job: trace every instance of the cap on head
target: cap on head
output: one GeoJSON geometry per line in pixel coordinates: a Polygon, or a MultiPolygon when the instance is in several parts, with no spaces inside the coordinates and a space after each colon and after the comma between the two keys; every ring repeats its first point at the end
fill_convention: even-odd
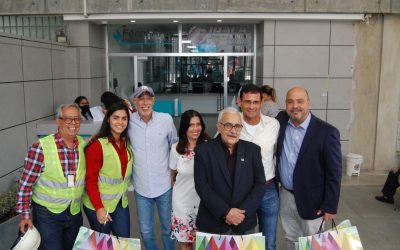
{"type": "Polygon", "coordinates": [[[143,94],[147,92],[147,93],[153,97],[155,96],[154,92],[152,88],[148,86],[143,86],[145,85],[141,86],[137,88],[136,89],[132,96],[132,98],[137,98],[141,96],[143,94]]]}

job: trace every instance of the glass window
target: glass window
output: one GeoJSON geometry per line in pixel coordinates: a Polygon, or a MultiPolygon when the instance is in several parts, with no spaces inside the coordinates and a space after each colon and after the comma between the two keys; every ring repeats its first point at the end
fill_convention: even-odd
{"type": "Polygon", "coordinates": [[[55,24],[55,17],[54,16],[50,16],[49,18],[49,22],[50,26],[54,26],[55,24]]]}
{"type": "Polygon", "coordinates": [[[30,18],[29,16],[29,26],[35,26],[36,24],[36,20],[35,16],[31,16],[30,18]]]}
{"type": "Polygon", "coordinates": [[[161,53],[170,52],[178,52],[178,26],[175,24],[163,24],[151,25],[132,24],[128,25],[109,25],[108,28],[109,50],[110,53],[146,53],[157,52],[161,53]]]}
{"type": "Polygon", "coordinates": [[[57,16],[56,19],[56,25],[58,26],[62,26],[63,22],[62,16],[57,16]]]}
{"type": "Polygon", "coordinates": [[[17,26],[23,26],[23,20],[22,16],[17,16],[17,26]]]}
{"type": "Polygon", "coordinates": [[[30,30],[29,31],[30,37],[34,38],[38,37],[36,35],[36,27],[34,26],[30,26],[30,30]]]}
{"type": "Polygon", "coordinates": [[[43,34],[43,27],[37,27],[37,38],[40,39],[44,39],[43,34]]]}
{"type": "Polygon", "coordinates": [[[129,98],[133,92],[134,80],[134,61],[132,57],[110,57],[109,60],[110,83],[109,89],[116,93],[123,98],[129,98]]]}
{"type": "Polygon", "coordinates": [[[43,26],[49,26],[49,17],[45,16],[47,17],[43,17],[43,26]]]}
{"type": "Polygon", "coordinates": [[[29,17],[28,16],[24,16],[23,19],[23,26],[28,27],[29,25],[29,17]]]}
{"type": "Polygon", "coordinates": [[[228,56],[228,78],[229,76],[228,85],[228,94],[232,94],[236,95],[239,91],[240,87],[248,83],[253,83],[253,77],[252,73],[253,67],[253,61],[251,56],[228,56]]]}
{"type": "Polygon", "coordinates": [[[15,27],[16,25],[16,17],[14,16],[10,16],[10,25],[11,27],[15,27]]]}
{"type": "Polygon", "coordinates": [[[190,52],[194,53],[203,52],[209,53],[216,52],[253,52],[253,33],[254,25],[232,24],[184,24],[182,27],[182,40],[183,52],[190,52]]]}
{"type": "Polygon", "coordinates": [[[4,26],[7,27],[8,26],[9,28],[10,24],[10,17],[8,16],[4,16],[3,23],[4,21],[4,26]]]}
{"type": "Polygon", "coordinates": [[[42,21],[42,17],[36,17],[36,26],[43,26],[42,21]]]}

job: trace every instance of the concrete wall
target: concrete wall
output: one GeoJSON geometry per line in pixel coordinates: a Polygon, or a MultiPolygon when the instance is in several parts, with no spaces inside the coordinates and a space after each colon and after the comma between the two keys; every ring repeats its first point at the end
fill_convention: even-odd
{"type": "Polygon", "coordinates": [[[69,46],[71,53],[71,57],[75,57],[76,61],[70,65],[66,65],[66,67],[72,67],[76,72],[77,78],[75,82],[80,93],[88,98],[92,106],[96,105],[100,105],[100,97],[103,92],[107,90],[105,60],[106,59],[105,52],[105,29],[103,25],[98,25],[82,21],[83,22],[66,22],[68,29],[69,46]]]}
{"type": "Polygon", "coordinates": [[[287,90],[294,86],[302,86],[309,90],[312,113],[335,126],[339,129],[341,136],[342,150],[345,155],[348,151],[350,111],[352,80],[352,72],[354,60],[354,31],[359,22],[341,21],[304,21],[294,20],[288,21],[279,20],[275,21],[265,21],[257,28],[257,84],[264,84],[269,83],[277,90],[278,102],[281,109],[285,109],[285,98],[287,90]]]}
{"type": "Polygon", "coordinates": [[[399,117],[397,111],[400,106],[400,73],[399,69],[400,61],[400,16],[386,15],[383,22],[382,53],[380,83],[377,119],[377,131],[374,170],[385,170],[394,167],[397,163],[396,147],[397,139],[396,141],[397,135],[399,117]]]}
{"type": "MultiPolygon", "coordinates": [[[[53,119],[56,108],[63,103],[71,103],[79,95],[87,95],[94,104],[99,102],[100,94],[106,89],[105,72],[104,37],[98,37],[104,27],[85,23],[86,29],[82,29],[82,33],[78,33],[80,37],[71,36],[71,39],[77,38],[78,42],[71,40],[72,47],[41,40],[33,40],[24,37],[0,33],[0,104],[2,108],[0,112],[1,117],[0,124],[0,192],[4,191],[19,178],[28,147],[37,139],[35,130],[36,124],[46,119],[53,119]],[[83,34],[88,34],[85,40],[83,34]]],[[[77,28],[73,24],[72,29],[77,28]]]]}
{"type": "Polygon", "coordinates": [[[44,119],[51,119],[57,106],[69,97],[69,102],[78,93],[69,79],[65,77],[64,70],[64,65],[69,63],[65,55],[68,48],[62,45],[36,40],[29,40],[23,37],[0,33],[0,40],[0,92],[0,105],[2,108],[0,112],[2,118],[0,122],[0,191],[4,190],[16,180],[20,175],[19,171],[21,167],[28,148],[36,139],[35,130],[36,124],[44,119]]]}
{"type": "Polygon", "coordinates": [[[350,143],[349,148],[351,152],[363,155],[364,159],[363,168],[373,169],[374,164],[377,121],[380,70],[381,60],[382,30],[383,18],[376,16],[371,20],[370,24],[361,22],[357,27],[356,36],[356,53],[352,95],[351,128],[349,132],[350,143]]]}
{"type": "Polygon", "coordinates": [[[385,15],[385,17],[379,16],[374,17],[369,23],[361,23],[358,28],[356,42],[357,52],[355,66],[352,105],[350,137],[349,151],[364,155],[364,161],[363,168],[378,170],[386,170],[397,166],[396,144],[400,137],[399,128],[400,86],[400,74],[398,68],[400,61],[400,16],[385,15]]]}
{"type": "MultiPolygon", "coordinates": [[[[307,0],[249,0],[245,1],[241,0],[143,0],[114,0],[110,1],[98,0],[87,0],[87,14],[108,13],[147,12],[155,11],[156,12],[258,12],[256,13],[265,12],[311,12],[325,13],[329,12],[336,13],[400,13],[400,5],[398,0],[307,0]]],[[[0,3],[0,13],[7,14],[41,14],[83,13],[83,0],[70,0],[66,1],[54,0],[2,0],[0,3]]]]}

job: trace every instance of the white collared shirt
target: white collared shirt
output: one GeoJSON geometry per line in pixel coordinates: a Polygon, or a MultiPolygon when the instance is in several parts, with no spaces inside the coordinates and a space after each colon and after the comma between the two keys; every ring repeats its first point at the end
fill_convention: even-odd
{"type": "MultiPolygon", "coordinates": [[[[261,152],[265,175],[267,181],[275,177],[275,168],[274,151],[278,136],[280,127],[279,123],[276,119],[260,114],[261,116],[260,124],[253,135],[247,130],[245,125],[240,134],[240,139],[252,142],[261,147],[261,152]]],[[[244,121],[242,112],[241,114],[242,121],[244,121]]]]}

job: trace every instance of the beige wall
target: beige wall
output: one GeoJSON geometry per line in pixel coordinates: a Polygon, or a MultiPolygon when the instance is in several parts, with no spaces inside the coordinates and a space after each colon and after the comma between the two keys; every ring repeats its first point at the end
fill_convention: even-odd
{"type": "Polygon", "coordinates": [[[386,15],[384,19],[383,26],[382,62],[381,66],[380,83],[378,107],[376,144],[374,168],[376,170],[385,170],[396,166],[397,162],[396,148],[398,124],[399,119],[397,111],[400,105],[400,16],[386,15]]]}
{"type": "Polygon", "coordinates": [[[400,60],[400,16],[386,15],[372,18],[369,23],[360,23],[356,37],[356,55],[352,103],[349,150],[350,151],[364,156],[364,161],[363,168],[377,170],[386,170],[396,166],[396,147],[399,116],[400,96],[400,74],[399,70],[400,60]]]}
{"type": "Polygon", "coordinates": [[[382,27],[383,21],[381,17],[376,17],[371,20],[369,24],[360,22],[356,31],[356,50],[355,65],[353,77],[352,103],[350,123],[349,140],[349,151],[358,154],[363,155],[364,159],[363,169],[373,169],[374,163],[378,102],[381,56],[382,36],[382,27]]]}

